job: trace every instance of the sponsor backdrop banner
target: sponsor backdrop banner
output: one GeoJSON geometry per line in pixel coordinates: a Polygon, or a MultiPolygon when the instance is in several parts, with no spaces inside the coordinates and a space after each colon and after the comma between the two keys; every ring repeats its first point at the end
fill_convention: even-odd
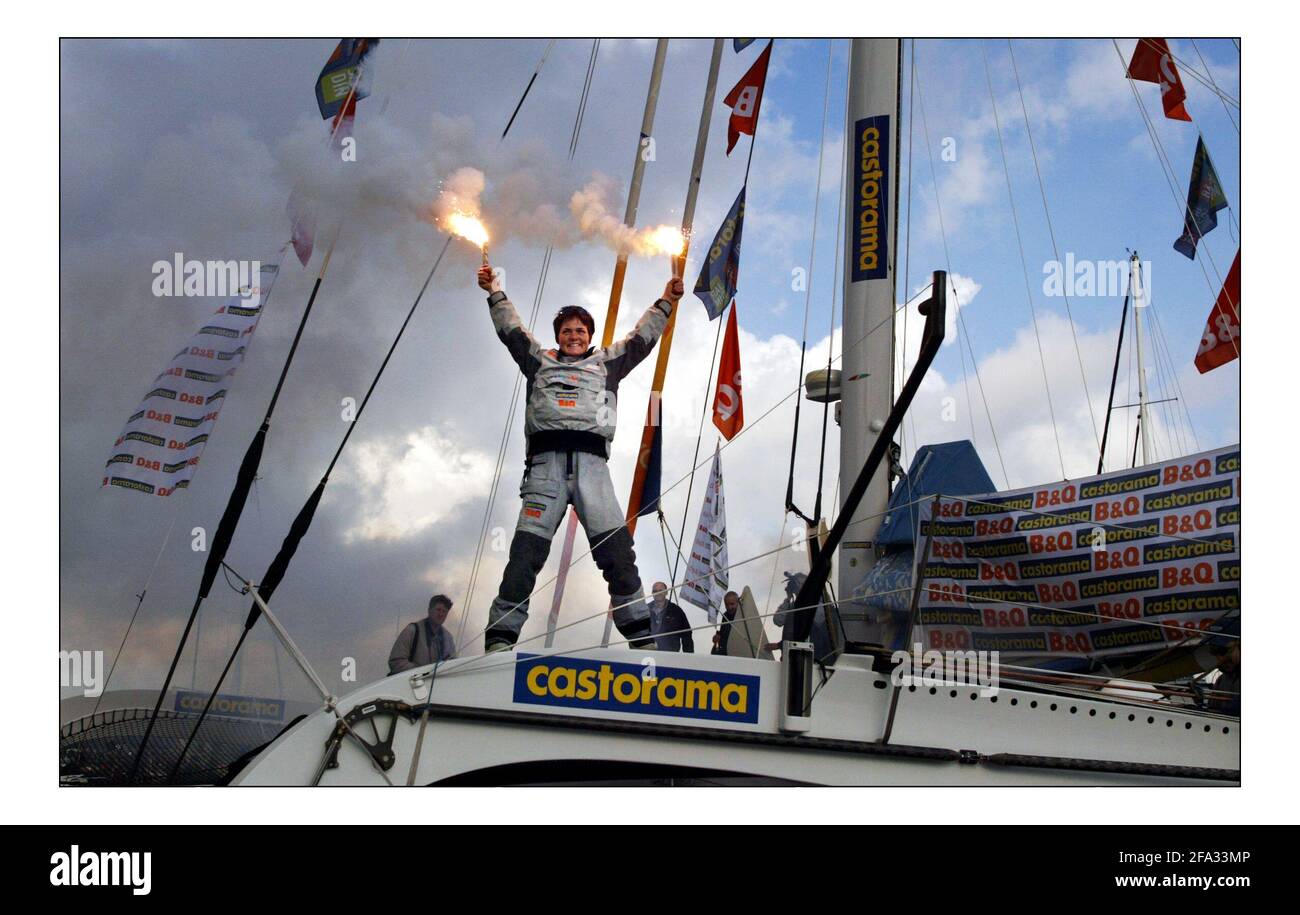
{"type": "Polygon", "coordinates": [[[922,537],[935,525],[931,552],[923,570],[917,638],[927,649],[996,650],[1011,655],[1082,657],[1112,656],[1161,648],[1191,637],[1240,605],[1240,447],[1230,447],[1085,479],[975,497],[926,502],[921,513],[922,537]]]}
{"type": "Polygon", "coordinates": [[[277,265],[262,265],[257,288],[227,299],[158,376],[118,438],[106,466],[102,484],[165,497],[189,485],[228,392],[228,387],[251,341],[278,270],[277,265]]]}

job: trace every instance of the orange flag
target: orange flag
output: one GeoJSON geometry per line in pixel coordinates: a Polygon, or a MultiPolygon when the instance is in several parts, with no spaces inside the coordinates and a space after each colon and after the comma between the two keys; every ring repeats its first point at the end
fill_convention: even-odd
{"type": "Polygon", "coordinates": [[[731,440],[744,426],[741,371],[736,305],[733,300],[728,321],[719,367],[713,410],[713,422],[726,439],[731,440]]]}
{"type": "Polygon", "coordinates": [[[1198,371],[1202,374],[1240,357],[1240,249],[1232,264],[1220,293],[1207,321],[1195,360],[1198,371]]]}
{"type": "Polygon", "coordinates": [[[1160,84],[1165,117],[1186,121],[1193,120],[1184,108],[1186,93],[1165,39],[1161,38],[1139,38],[1127,71],[1130,78],[1160,84]]]}

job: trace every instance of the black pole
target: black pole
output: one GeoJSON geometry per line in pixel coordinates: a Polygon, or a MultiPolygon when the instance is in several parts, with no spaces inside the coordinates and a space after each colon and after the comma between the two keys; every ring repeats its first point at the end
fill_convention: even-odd
{"type": "Polygon", "coordinates": [[[231,542],[259,467],[272,417],[307,322],[314,306],[333,248],[332,242],[315,281],[282,368],[262,423],[249,446],[241,463],[236,481],[220,521],[204,569],[198,592],[134,760],[127,783],[134,782],[157,718],[202,603],[206,599],[231,542]]]}
{"type": "Polygon", "coordinates": [[[1101,444],[1097,471],[1099,475],[1103,472],[1103,468],[1114,396],[1117,382],[1117,377],[1122,351],[1127,312],[1131,290],[1125,295],[1121,318],[1121,323],[1108,399],[1108,403],[1101,444]]]}
{"type": "Polygon", "coordinates": [[[838,518],[797,596],[792,606],[808,609],[798,614],[793,641],[806,641],[810,635],[817,605],[830,572],[831,559],[844,536],[855,512],[865,495],[866,490],[888,451],[889,446],[927,371],[936,356],[944,338],[947,275],[945,271],[934,271],[932,297],[918,307],[926,318],[921,349],[916,363],[892,408],[854,484],[843,500],[838,518]]]}
{"type": "MultiPolygon", "coordinates": [[[[450,234],[429,272],[358,408],[356,416],[350,424],[318,485],[296,516],[277,553],[258,587],[258,595],[268,604],[311,524],[332,471],[346,446],[394,352],[405,332],[452,241],[450,234]]],[[[217,684],[210,693],[204,707],[171,771],[169,779],[177,772],[184,757],[201,727],[225,677],[247,636],[262,613],[255,601],[246,620],[244,631],[233,650],[217,684]]]]}

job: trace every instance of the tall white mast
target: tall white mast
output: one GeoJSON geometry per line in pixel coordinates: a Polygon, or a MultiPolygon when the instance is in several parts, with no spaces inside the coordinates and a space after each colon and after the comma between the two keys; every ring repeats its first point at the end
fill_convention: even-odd
{"type": "MultiPolygon", "coordinates": [[[[847,168],[844,275],[843,376],[841,415],[840,491],[847,494],[857,477],[893,404],[894,352],[893,327],[897,205],[900,41],[896,39],[854,39],[851,44],[846,135],[847,168]]],[[[848,598],[874,564],[874,541],[890,496],[887,471],[876,474],[855,513],[840,549],[838,579],[841,598],[848,598]]],[[[861,614],[844,604],[840,605],[847,639],[864,641],[871,638],[861,614]]]]}
{"type": "Polygon", "coordinates": [[[1151,446],[1146,373],[1142,341],[1142,316],[1146,301],[1146,295],[1141,283],[1141,270],[1137,252],[1132,252],[1130,260],[1130,291],[1134,305],[1135,344],[1137,361],[1139,396],[1139,426],[1141,442],[1142,464],[1148,464],[1156,458],[1151,446]]]}

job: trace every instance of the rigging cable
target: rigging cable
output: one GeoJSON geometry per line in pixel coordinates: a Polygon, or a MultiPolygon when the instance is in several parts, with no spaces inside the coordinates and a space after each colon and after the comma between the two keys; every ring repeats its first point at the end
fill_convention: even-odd
{"type": "Polygon", "coordinates": [[[985,41],[980,41],[991,106],[1006,182],[1011,213],[1016,236],[1027,298],[1038,351],[1049,413],[1051,419],[1062,479],[1067,478],[1063,453],[1047,371],[1045,358],[1029,276],[1025,251],[1012,184],[991,77],[985,41]]]}
{"type": "Polygon", "coordinates": [[[106,694],[128,638],[132,630],[142,606],[150,584],[162,557],[178,517],[179,509],[173,515],[172,520],[165,534],[155,559],[147,575],[141,591],[137,596],[137,605],[132,615],[118,648],[102,689],[91,712],[92,716],[97,713],[103,698],[106,694]]]}
{"type": "MultiPolygon", "coordinates": [[[[464,599],[455,641],[460,645],[472,600],[482,566],[484,550],[503,470],[523,380],[522,375],[515,373],[511,397],[499,447],[491,485],[464,599]]],[[[572,129],[567,162],[572,162],[577,150],[599,49],[600,39],[594,39],[572,129]]],[[[548,245],[540,268],[529,321],[530,330],[536,326],[553,256],[553,245],[548,245]]]]}
{"type": "MultiPolygon", "coordinates": [[[[962,313],[963,309],[952,269],[940,194],[924,103],[924,92],[917,75],[917,100],[923,126],[935,195],[935,201],[946,265],[948,269],[948,280],[954,299],[957,326],[961,332],[957,347],[962,356],[963,374],[965,374],[965,353],[961,350],[960,339],[964,338],[970,353],[977,383],[984,405],[986,416],[1003,476],[1005,489],[1011,489],[1009,479],[979,371],[978,365],[962,313]]],[[[973,415],[973,404],[967,394],[968,409],[973,415]]],[[[972,414],[972,439],[974,439],[972,414]]]]}
{"type": "MultiPolygon", "coordinates": [[[[903,280],[898,295],[905,300],[910,286],[910,246],[912,223],[913,154],[914,142],[916,71],[916,39],[912,38],[910,46],[908,124],[906,230],[903,280]]],[[[905,310],[903,317],[903,340],[900,369],[896,374],[898,378],[906,378],[908,353],[907,342],[910,323],[910,312],[905,310]]],[[[905,424],[910,424],[913,454],[919,443],[914,414],[909,410],[905,418],[905,424]]],[[[906,437],[901,435],[900,459],[907,465],[906,437]]],[[[846,105],[846,132],[847,128],[847,109],[846,105]]]]}
{"type": "MultiPolygon", "coordinates": [[[[1172,165],[1155,129],[1154,124],[1131,78],[1127,77],[1127,67],[1117,41],[1111,40],[1125,74],[1126,79],[1144,122],[1161,166],[1180,218],[1185,220],[1187,216],[1186,200],[1179,195],[1172,165]]],[[[1212,299],[1216,298],[1224,282],[1206,242],[1196,246],[1197,261],[1205,279],[1212,299]],[[1207,259],[1218,281],[1218,287],[1211,278],[1204,263],[1207,259]]],[[[1234,349],[1240,355],[1236,339],[1231,339],[1234,349]]]]}
{"type": "MultiPolygon", "coordinates": [[[[725,450],[771,415],[792,397],[797,395],[802,391],[804,386],[800,384],[779,399],[753,422],[747,424],[730,440],[721,443],[721,450],[725,450]]],[[[860,345],[872,334],[892,324],[896,319],[898,312],[907,307],[912,299],[896,308],[890,315],[866,331],[858,338],[846,347],[833,361],[840,361],[845,354],[860,345]]],[[[614,529],[596,544],[589,544],[588,550],[570,562],[563,572],[593,552],[619,529],[614,529]]],[[[661,492],[658,502],[688,479],[689,474],[684,474],[676,481],[661,492]]],[[[550,586],[562,573],[558,572],[535,589],[523,600],[529,600],[543,588],[550,586]]],[[[923,295],[932,288],[932,284],[927,284],[913,298],[923,295]]],[[[691,473],[697,472],[705,462],[700,462],[691,468],[691,473]]],[[[860,519],[856,523],[863,523],[884,513],[860,519]]],[[[520,601],[505,611],[510,613],[524,602],[520,601]]],[[[486,627],[475,634],[475,638],[484,634],[486,627]]],[[[712,459],[706,457],[706,462],[712,459]]]]}
{"type": "Polygon", "coordinates": [[[1240,137],[1240,127],[1235,118],[1232,114],[1227,101],[1220,92],[1212,74],[1211,68],[1201,52],[1195,39],[1191,38],[1190,40],[1194,49],[1205,68],[1211,84],[1211,86],[1219,98],[1230,122],[1240,137]]]}
{"type": "MultiPolygon", "coordinates": [[[[826,133],[829,108],[832,54],[832,39],[827,39],[827,61],[817,174],[815,189],[811,239],[805,288],[805,303],[798,375],[798,379],[802,384],[804,377],[808,322],[811,304],[824,158],[826,133]]],[[[785,500],[786,513],[793,512],[807,522],[815,524],[815,519],[808,519],[795,505],[793,499],[794,476],[802,397],[796,400],[794,422],[791,439],[790,465],[785,500]]]]}
{"type": "Polygon", "coordinates": [[[1153,302],[1149,308],[1155,330],[1155,336],[1163,349],[1166,365],[1169,369],[1173,387],[1178,395],[1177,399],[1182,406],[1188,430],[1191,436],[1194,448],[1200,450],[1199,440],[1187,404],[1169,346],[1153,302]]]}
{"type": "MultiPolygon", "coordinates": [[[[1170,57],[1182,67],[1184,71],[1193,77],[1223,102],[1225,107],[1230,104],[1240,110],[1240,102],[1235,98],[1219,88],[1210,74],[1208,64],[1206,66],[1207,73],[1203,75],[1198,71],[1185,59],[1175,55],[1166,41],[1166,49],[1170,57]]],[[[1158,52],[1163,51],[1160,47],[1148,39],[1143,38],[1137,40],[1158,52]]],[[[1202,63],[1206,62],[1202,56],[1202,63]]]]}
{"type": "MultiPolygon", "coordinates": [[[[1026,134],[1028,139],[1054,256],[1058,264],[1062,263],[1054,231],[1044,184],[1033,138],[1025,99],[1011,41],[1009,38],[1007,44],[1025,124],[1026,134]]],[[[1085,400],[1092,425],[1097,446],[1100,451],[1100,434],[1096,421],[1094,407],[1087,384],[1086,373],[1078,340],[1076,323],[1073,318],[1068,295],[1062,289],[1062,296],[1069,322],[1081,376],[1085,400]]]]}
{"type": "MultiPolygon", "coordinates": [[[[450,246],[452,236],[448,235],[369,386],[337,449],[315,489],[299,511],[260,585],[258,595],[268,604],[311,524],[331,474],[360,420],[376,387],[450,246]]],[[[243,631],[230,655],[220,676],[166,780],[171,781],[200,729],[235,659],[261,613],[255,601],[245,621],[243,631]]],[[[306,318],[333,250],[331,243],[303,319],[299,327],[271,403],[272,410],[280,393],[288,366],[298,345],[306,318]]],[[[143,755],[151,726],[138,751],[132,771],[132,779],[143,755]]],[[[269,424],[269,410],[259,435],[263,435],[269,424]]],[[[246,465],[255,447],[251,446],[245,458],[246,465]]],[[[149,725],[157,719],[157,705],[149,725]]],[[[159,706],[166,687],[159,695],[159,706]]],[[[241,465],[241,480],[245,468],[241,465]]],[[[353,82],[354,91],[359,78],[353,82]]],[[[260,446],[256,455],[260,459],[260,446]]],[[[200,600],[205,595],[201,589],[200,600]]]]}
{"type": "MultiPolygon", "coordinates": [[[[712,373],[719,341],[721,336],[723,319],[721,312],[718,317],[718,328],[715,334],[714,355],[710,361],[710,370],[705,390],[700,421],[688,483],[683,509],[683,515],[679,540],[684,541],[684,533],[689,511],[690,498],[693,490],[693,483],[698,463],[699,448],[701,443],[704,417],[711,409],[708,393],[712,383],[712,373]]],[[[751,168],[756,141],[757,125],[756,121],[749,146],[745,171],[742,183],[742,192],[747,195],[747,186],[751,168]]],[[[700,133],[697,144],[707,137],[707,126],[706,115],[702,114],[700,133]]],[[[605,634],[607,640],[612,623],[612,607],[611,614],[606,620],[605,634]]],[[[711,113],[713,102],[711,94],[706,101],[705,112],[711,113]]],[[[656,508],[662,519],[662,491],[656,508]]],[[[716,77],[716,66],[718,49],[715,45],[713,77],[716,77]]],[[[676,565],[673,570],[673,587],[675,591],[676,565]]],[[[660,359],[665,359],[663,346],[660,347],[660,359]]],[[[670,317],[670,330],[665,333],[671,338],[672,319],[670,317]]],[[[628,520],[634,522],[637,516],[631,514],[628,520]]],[[[775,39],[770,39],[769,50],[774,44],[775,39]]],[[[634,476],[633,492],[636,493],[636,481],[634,476]]],[[[736,308],[734,296],[730,308],[736,308]]],[[[652,383],[651,396],[655,396],[654,386],[652,383]]],[[[666,360],[662,364],[666,372],[666,360]]],[[[684,267],[684,256],[680,266],[684,267]]],[[[661,368],[657,364],[656,373],[661,368]]]]}

